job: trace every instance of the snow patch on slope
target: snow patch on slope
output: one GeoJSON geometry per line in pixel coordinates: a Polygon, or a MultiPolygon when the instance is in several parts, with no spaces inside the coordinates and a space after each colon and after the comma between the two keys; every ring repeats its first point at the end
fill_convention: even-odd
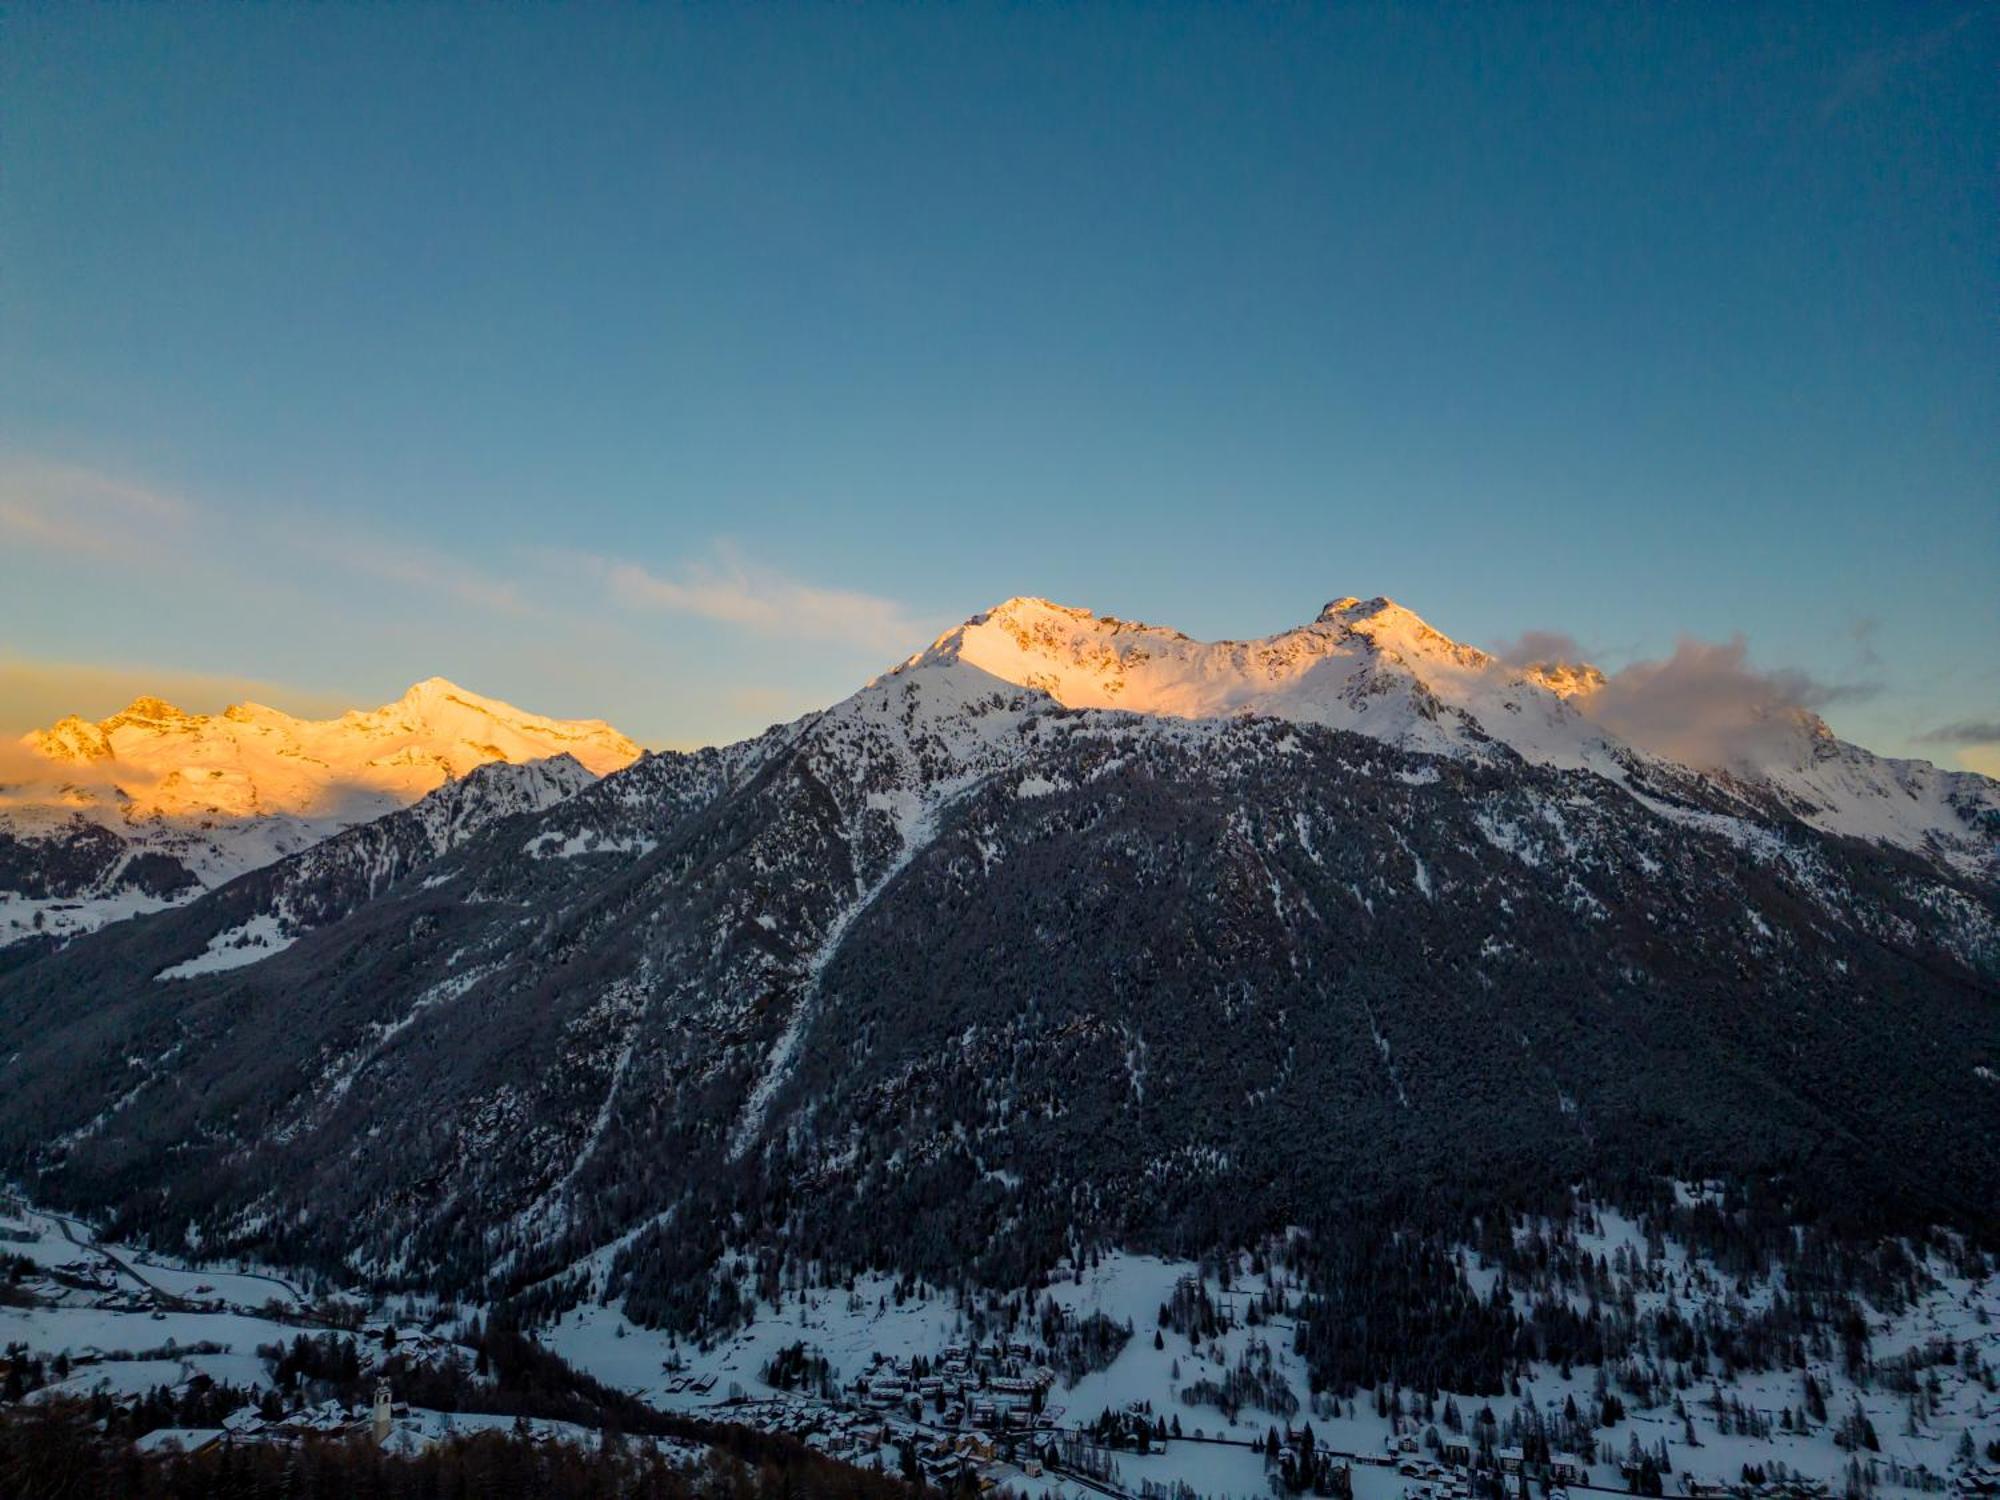
{"type": "Polygon", "coordinates": [[[215,935],[201,954],[165,969],[154,976],[156,982],[184,979],[240,968],[257,962],[289,947],[295,939],[283,931],[279,918],[272,914],[259,914],[245,922],[215,935]]]}

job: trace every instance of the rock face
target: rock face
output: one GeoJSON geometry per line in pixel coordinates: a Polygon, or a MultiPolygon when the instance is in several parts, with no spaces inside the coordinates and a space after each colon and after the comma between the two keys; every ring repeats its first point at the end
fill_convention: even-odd
{"type": "Polygon", "coordinates": [[[183,898],[312,845],[341,830],[409,805],[440,786],[492,761],[519,764],[561,755],[594,776],[626,766],[639,755],[637,746],[600,721],[559,721],[524,712],[433,677],[382,708],[325,721],[304,720],[249,702],[215,715],[192,715],[151,696],[96,724],[72,716],[22,741],[40,774],[0,790],[0,945],[41,932],[64,935],[183,898]]]}
{"type": "Polygon", "coordinates": [[[833,708],[725,749],[649,756],[539,808],[529,798],[463,823],[434,800],[168,910],[12,964],[0,977],[0,1165],[55,1203],[112,1213],[117,1231],[465,1294],[622,1295],[633,1315],[689,1328],[729,1321],[741,1292],[729,1267],[885,1267],[1015,1286],[1079,1243],[1189,1249],[1365,1215],[1473,1213],[1599,1180],[1659,1173],[1777,1184],[1797,1210],[1875,1224],[2000,1226],[2000,901],[1990,880],[1936,848],[1829,835],[1763,785],[1669,764],[1611,740],[1546,682],[1452,643],[1391,605],[1339,600],[1314,624],[1264,642],[1211,645],[1025,600],[989,611],[833,708]]]}

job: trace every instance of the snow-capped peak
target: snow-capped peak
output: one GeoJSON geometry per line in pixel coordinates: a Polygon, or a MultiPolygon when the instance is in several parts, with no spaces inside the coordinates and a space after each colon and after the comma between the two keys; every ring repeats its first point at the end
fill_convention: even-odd
{"type": "Polygon", "coordinates": [[[143,697],[95,725],[73,715],[23,741],[71,788],[101,782],[100,792],[115,788],[126,819],[197,817],[246,818],[280,813],[315,815],[360,812],[368,816],[405,804],[489,761],[520,763],[567,752],[597,776],[631,763],[639,747],[601,720],[567,721],[533,714],[434,677],[417,683],[393,703],[321,721],[301,719],[264,705],[240,702],[215,715],[188,713],[156,697],[143,697]]]}
{"type": "MultiPolygon", "coordinates": [[[[73,715],[23,738],[30,776],[0,789],[0,832],[24,840],[74,839],[88,824],[113,833],[131,855],[157,852],[199,885],[213,885],[359,823],[398,809],[493,762],[521,765],[566,755],[593,778],[637,760],[640,747],[601,720],[562,720],[534,714],[434,677],[417,683],[394,702],[327,720],[301,719],[266,705],[239,702],[216,714],[191,714],[157,697],[145,696],[96,723],[73,715]]],[[[128,858],[121,855],[90,881],[116,887],[128,858]]],[[[0,919],[0,943],[13,936],[38,910],[0,919]]]]}
{"type": "Polygon", "coordinates": [[[1670,733],[1637,744],[1624,740],[1597,717],[1607,676],[1586,662],[1546,661],[1520,666],[1454,640],[1390,598],[1343,595],[1328,602],[1312,622],[1259,639],[1204,642],[1168,627],[1131,622],[1034,597],[1015,597],[967,620],[897,668],[891,677],[968,676],[939,702],[974,700],[998,681],[1041,692],[1066,708],[1114,710],[1189,719],[1260,715],[1347,729],[1421,752],[1478,757],[1504,747],[1535,763],[1627,779],[1642,761],[1681,774],[1712,777],[1759,806],[1779,808],[1817,827],[1938,855],[1963,868],[2000,869],[2000,786],[1970,773],[1941,771],[1924,762],[1886,759],[1839,740],[1818,717],[1798,708],[1774,711],[1768,733],[1752,736],[1752,752],[1723,766],[1682,760],[1670,733]]]}
{"type": "Polygon", "coordinates": [[[1478,649],[1459,644],[1390,598],[1343,596],[1328,603],[1312,622],[1264,638],[1202,642],[1174,629],[1127,621],[1036,598],[1013,598],[965,622],[897,670],[907,672],[962,665],[1047,694],[1066,707],[1111,709],[1184,718],[1266,715],[1353,729],[1414,749],[1474,754],[1496,739],[1539,761],[1565,765],[1609,763],[1604,736],[1574,713],[1550,686],[1478,649]]]}

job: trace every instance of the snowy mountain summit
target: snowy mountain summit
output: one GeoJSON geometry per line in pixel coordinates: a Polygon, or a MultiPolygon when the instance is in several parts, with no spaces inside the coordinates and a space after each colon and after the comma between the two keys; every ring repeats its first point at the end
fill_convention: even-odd
{"type": "Polygon", "coordinates": [[[961,663],[1052,696],[1065,707],[1120,710],[1193,719],[1244,716],[1276,717],[1362,732],[1404,748],[1435,753],[1464,753],[1497,738],[1539,763],[1610,768],[1613,748],[1539,673],[1506,666],[1483,651],[1455,642],[1391,599],[1349,597],[1328,602],[1313,622],[1261,639],[1202,643],[1174,629],[1135,623],[1033,598],[1015,598],[974,617],[897,670],[904,671],[961,663]]]}
{"type": "MultiPolygon", "coordinates": [[[[533,714],[434,677],[416,684],[393,703],[327,720],[305,720],[249,701],[212,715],[188,713],[156,697],[142,696],[120,712],[94,722],[73,715],[23,738],[30,775],[0,791],[0,943],[36,931],[77,931],[208,888],[361,823],[401,809],[488,763],[526,764],[566,755],[594,779],[638,759],[639,746],[601,720],[569,721],[533,714]]],[[[566,777],[542,777],[543,788],[567,784],[566,777]]]]}
{"type": "Polygon", "coordinates": [[[1066,708],[1115,710],[1188,719],[1271,717],[1349,730],[1421,753],[1484,757],[1502,746],[1534,764],[1595,771],[1623,784],[1704,777],[1758,815],[1783,814],[1820,829],[1931,855],[1969,872],[2000,872],[2000,785],[1975,773],[1940,770],[1926,761],[1885,758],[1837,739],[1819,717],[1797,707],[1775,711],[1754,735],[1741,736],[1727,757],[1691,759],[1676,737],[1617,732],[1596,716],[1607,675],[1588,663],[1555,661],[1518,665],[1452,639],[1394,600],[1346,596],[1330,601],[1310,623],[1255,640],[1203,642],[1171,628],[1135,623],[1038,598],[1016,597],[966,621],[896,669],[892,678],[966,668],[1047,695],[1066,708]]]}

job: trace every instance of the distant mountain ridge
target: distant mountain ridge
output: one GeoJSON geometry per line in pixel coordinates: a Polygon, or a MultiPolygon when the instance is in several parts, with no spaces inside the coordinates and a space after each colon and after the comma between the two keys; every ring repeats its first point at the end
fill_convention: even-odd
{"type": "Polygon", "coordinates": [[[632,763],[640,748],[602,720],[559,720],[525,711],[434,677],[416,684],[395,702],[328,720],[306,720],[251,702],[212,715],[187,713],[160,699],[142,696],[120,712],[93,723],[73,715],[22,740],[32,770],[29,779],[0,788],[0,944],[41,931],[74,932],[192,895],[411,803],[493,761],[517,765],[566,755],[578,772],[593,778],[632,763]]]}

